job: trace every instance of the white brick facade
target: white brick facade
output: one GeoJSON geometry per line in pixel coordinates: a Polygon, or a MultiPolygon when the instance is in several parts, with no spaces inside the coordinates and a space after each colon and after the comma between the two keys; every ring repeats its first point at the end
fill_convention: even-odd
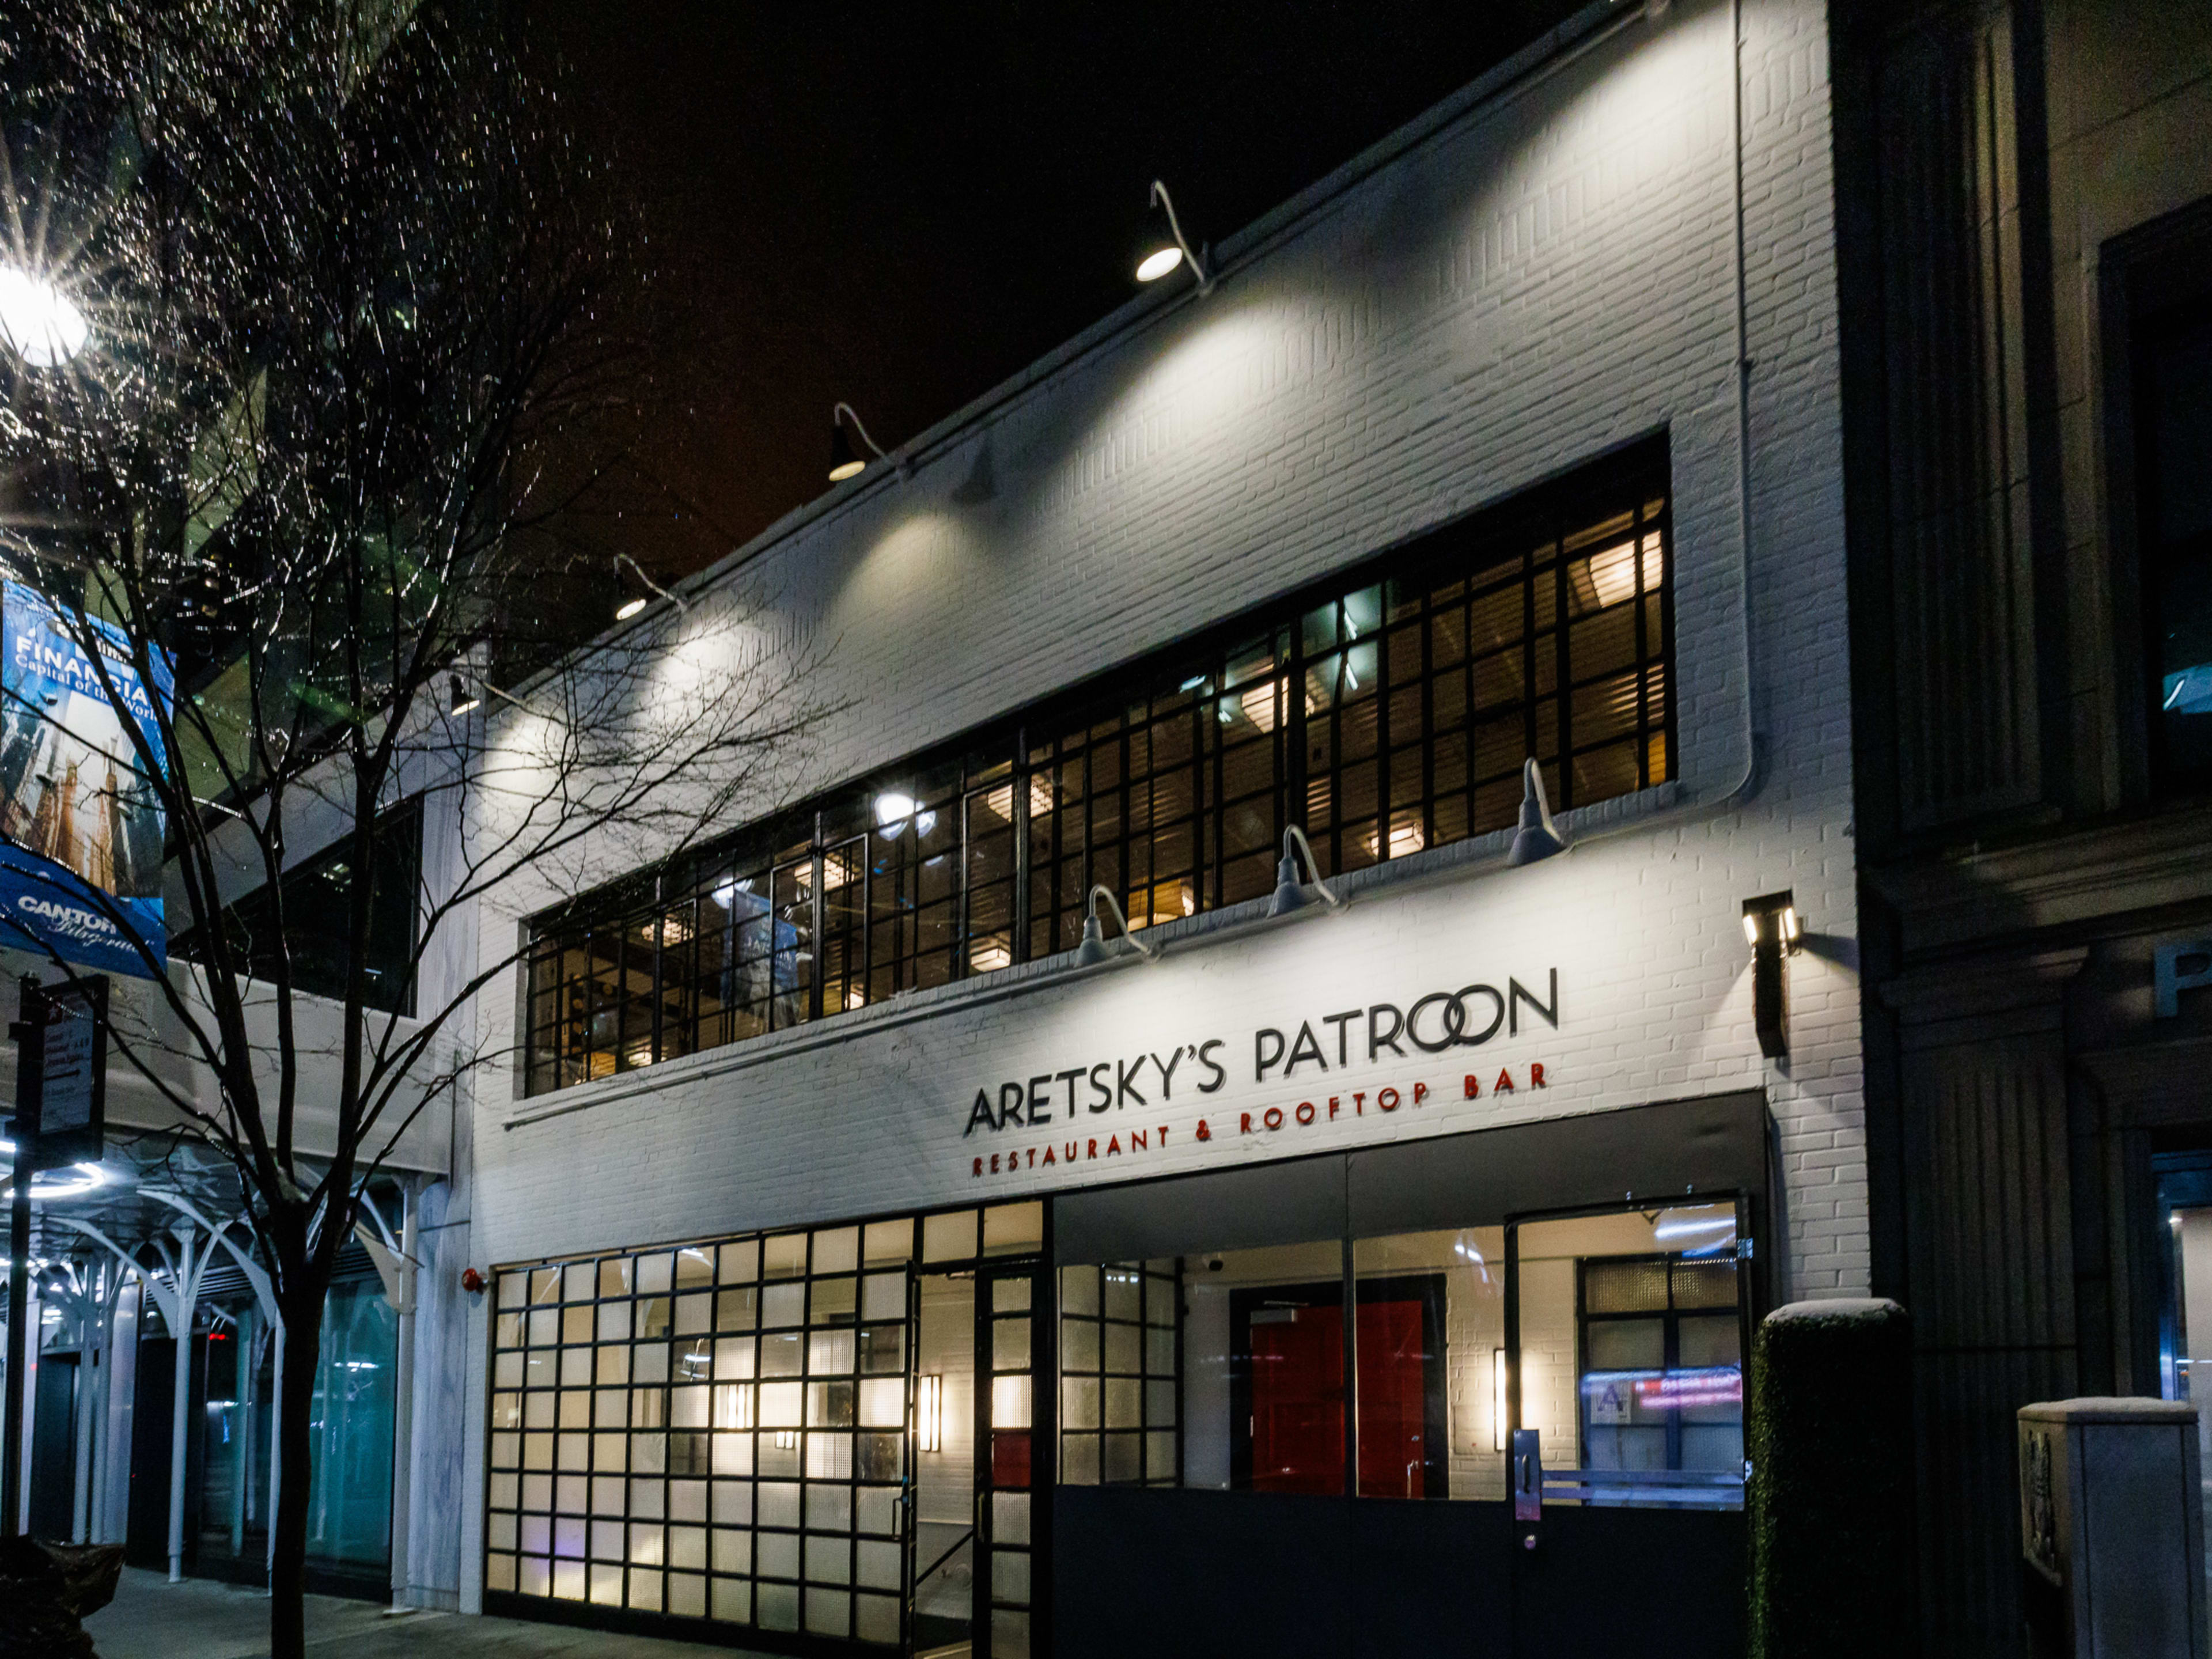
{"type": "MultiPolygon", "coordinates": [[[[1626,25],[1462,111],[1381,167],[1315,194],[1237,246],[1214,293],[1140,305],[1061,362],[927,440],[910,480],[881,469],[748,549],[744,566],[792,637],[828,647],[827,683],[850,707],[822,727],[793,794],[858,777],[1656,430],[1669,433],[1674,489],[1679,745],[1676,782],[1568,821],[1583,842],[1567,858],[1502,869],[1503,836],[1437,850],[1343,884],[1352,903],[1274,925],[1232,911],[1154,931],[1164,955],[1077,976],[1058,958],[537,1099],[487,1079],[464,1127],[471,1257],[477,1265],[1034,1192],[1760,1086],[1780,1132],[1782,1297],[1865,1293],[1869,1268],[1851,829],[1848,677],[1825,13],[1813,0],[1752,0],[1743,7],[1741,191],[1749,376],[1748,557],[1739,537],[1737,199],[1729,6],[1681,3],[1626,25]],[[1558,1029],[1529,1014],[1477,1051],[1365,1058],[1365,1009],[1478,982],[1546,994],[1558,969],[1558,1029]],[[1792,1055],[1766,1063],[1754,1036],[1741,901],[1791,887],[1810,937],[1790,966],[1792,1055]],[[976,1091],[1146,1054],[1146,1104],[1068,1116],[1057,1081],[1050,1123],[967,1133],[976,1091]],[[1254,1081],[1254,1030],[1313,1023],[1330,1068],[1254,1081]],[[1225,1081],[1200,1096],[1196,1048],[1216,1038],[1225,1081]],[[1151,1083],[1173,1049],[1183,1053],[1168,1099],[1151,1083]],[[1033,1162],[1076,1139],[1102,1155],[1033,1162]]],[[[566,892],[551,872],[479,920],[486,951],[510,949],[521,918],[566,892]]],[[[471,1334],[467,1443],[480,1443],[484,1330],[471,1334]]],[[[464,1586],[477,1577],[480,1492],[465,1500],[464,1586]]],[[[513,1043],[513,993],[487,998],[489,1041],[513,1043]]]]}

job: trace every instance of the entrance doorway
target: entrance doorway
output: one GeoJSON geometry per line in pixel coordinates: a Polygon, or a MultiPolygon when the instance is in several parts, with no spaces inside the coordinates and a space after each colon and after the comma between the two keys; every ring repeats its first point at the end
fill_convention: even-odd
{"type": "Polygon", "coordinates": [[[1031,1369],[1036,1349],[1034,1310],[1041,1305],[1041,1266],[1029,1263],[917,1275],[915,1300],[915,1462],[908,1527],[910,1651],[923,1659],[1029,1659],[1036,1609],[1033,1586],[1036,1407],[1031,1369]]]}
{"type": "MultiPolygon", "coordinates": [[[[1228,1297],[1231,1368],[1229,1414],[1231,1487],[1239,1490],[1328,1495],[1344,1492],[1345,1391],[1343,1281],[1232,1288],[1228,1297]]],[[[1445,1286],[1442,1274],[1359,1278],[1355,1290],[1353,1376],[1358,1418],[1357,1489],[1362,1495],[1417,1498],[1444,1493],[1446,1387],[1443,1334],[1445,1286]]]]}
{"type": "Polygon", "coordinates": [[[1747,1202],[1738,1195],[1508,1219],[1504,1398],[1509,1461],[1509,1540],[1516,1653],[1596,1650],[1627,1627],[1654,1648],[1680,1655],[1739,1652],[1743,1565],[1744,1385],[1750,1315],[1747,1202]]]}
{"type": "MultiPolygon", "coordinates": [[[[2192,1401],[2198,1411],[2201,1445],[2212,1422],[2212,1152],[2194,1151],[2156,1154],[2154,1162],[2162,1259],[2159,1352],[2161,1395],[2168,1399],[2192,1401]]],[[[2203,1480],[2200,1498],[2207,1515],[2212,1515],[2212,1480],[2203,1480]]],[[[2208,1542],[2205,1569],[2207,1586],[2212,1586],[2212,1542],[2208,1542]]]]}
{"type": "Polygon", "coordinates": [[[909,1543],[913,1560],[911,1641],[915,1654],[936,1656],[969,1654],[973,1638],[975,1548],[975,1279],[972,1272],[920,1275],[917,1300],[915,1493],[909,1543]]]}

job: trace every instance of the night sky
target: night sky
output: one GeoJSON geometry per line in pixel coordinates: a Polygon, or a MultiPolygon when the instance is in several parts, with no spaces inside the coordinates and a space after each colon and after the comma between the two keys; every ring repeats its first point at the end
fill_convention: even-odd
{"type": "Polygon", "coordinates": [[[665,578],[708,563],[826,489],[830,406],[852,403],[879,444],[890,450],[1114,309],[1135,290],[1130,274],[1151,179],[1164,178],[1194,244],[1232,234],[1578,9],[1578,0],[1217,0],[1175,7],[985,0],[958,5],[760,5],[740,0],[524,0],[535,42],[562,54],[642,208],[663,288],[684,296],[690,319],[655,356],[650,466],[682,511],[629,515],[613,536],[665,578]]]}

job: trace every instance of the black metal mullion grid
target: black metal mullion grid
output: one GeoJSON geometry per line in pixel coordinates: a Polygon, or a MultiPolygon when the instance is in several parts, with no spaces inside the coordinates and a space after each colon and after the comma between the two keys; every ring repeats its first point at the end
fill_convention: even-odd
{"type": "Polygon", "coordinates": [[[815,811],[808,858],[811,872],[809,898],[810,926],[810,967],[806,1001],[807,1018],[818,1019],[824,1012],[826,906],[826,849],[822,811],[815,811]]]}
{"type": "MultiPolygon", "coordinates": [[[[1258,636],[1271,654],[1277,717],[1264,741],[1273,763],[1267,811],[1276,843],[1285,823],[1308,823],[1312,788],[1327,790],[1330,823],[1314,841],[1325,869],[1346,866],[1346,786],[1351,765],[1372,766],[1376,863],[1389,860],[1399,814],[1419,824],[1424,849],[1498,828],[1518,781],[1478,751],[1477,659],[1508,653],[1519,664],[1521,752],[1542,761],[1555,808],[1587,805],[1577,785],[1570,564],[1607,550],[1601,540],[1567,554],[1565,535],[1627,505],[1632,584],[1635,695],[1633,788],[1655,785],[1673,768],[1676,705],[1669,659],[1674,634],[1670,501],[1662,480],[1647,473],[1543,505],[1496,532],[1484,531],[1464,556],[1430,547],[1341,582],[1332,592],[1285,603],[1258,636]],[[1374,755],[1353,763],[1346,759],[1342,668],[1349,650],[1370,639],[1376,652],[1374,755]],[[1485,653],[1474,636],[1477,597],[1513,581],[1520,586],[1521,640],[1485,653]],[[1407,689],[1391,657],[1399,629],[1416,629],[1420,733],[1402,732],[1392,698],[1407,689]],[[1380,592],[1377,622],[1358,641],[1346,637],[1346,598],[1372,586],[1380,592]],[[1338,671],[1327,710],[1308,716],[1304,679],[1320,660],[1338,671]],[[1455,732],[1437,731],[1439,685],[1447,672],[1465,690],[1455,732]],[[1438,755],[1447,739],[1467,748],[1465,780],[1440,793],[1438,755]],[[1333,610],[1334,643],[1308,649],[1303,617],[1324,604],[1333,610]],[[1458,663],[1438,667],[1438,618],[1454,613],[1464,649],[1458,663]],[[1332,735],[1328,775],[1312,775],[1308,741],[1316,720],[1332,735]],[[1643,544],[1655,536],[1662,571],[1654,606],[1643,544]],[[1418,769],[1419,802],[1396,799],[1407,769],[1418,769]],[[1392,600],[1401,586],[1419,589],[1404,617],[1394,622],[1392,600]],[[1540,691],[1539,651],[1549,649],[1550,689],[1540,691]],[[1455,800],[1448,820],[1442,795],[1465,799],[1464,822],[1455,800]]],[[[1141,837],[1131,829],[1133,717],[1127,696],[1054,718],[1052,741],[1033,756],[1026,745],[1035,719],[1008,728],[1013,918],[1008,957],[1017,962],[1074,947],[1088,892],[1115,860],[1114,889],[1127,903],[1159,886],[1152,813],[1141,837]],[[1042,777],[1054,797],[1048,825],[1034,823],[1030,791],[1042,777]],[[1100,788],[1097,766],[1109,743],[1122,763],[1110,791],[1100,788]],[[1098,816],[1109,793],[1120,809],[1114,836],[1100,838],[1098,816]]],[[[1189,720],[1194,812],[1186,831],[1197,909],[1251,897],[1252,872],[1231,872],[1230,825],[1237,809],[1259,810],[1259,796],[1231,802],[1229,726],[1219,721],[1261,679],[1231,689],[1228,672],[1255,636],[1248,622],[1227,646],[1208,645],[1153,683],[1191,686],[1189,708],[1163,717],[1149,698],[1136,719],[1149,740],[1145,789],[1161,779],[1150,755],[1165,723],[1189,720]]],[[[624,923],[604,917],[550,937],[532,958],[537,973],[562,973],[561,939],[573,939],[585,966],[576,1009],[567,982],[533,992],[525,1084],[532,1092],[592,1075],[595,1022],[608,1016],[614,1070],[627,1069],[629,989],[624,923]],[[614,951],[605,998],[592,967],[602,945],[614,951]],[[550,1077],[538,1057],[551,1048],[550,1077]]],[[[919,817],[885,878],[918,884],[877,919],[873,823],[861,828],[848,903],[857,921],[842,939],[848,974],[875,998],[878,949],[887,984],[901,988],[921,980],[919,817]]],[[[649,1059],[733,1039],[738,1013],[726,998],[712,1032],[696,1014],[702,885],[692,884],[689,938],[672,952],[665,938],[667,903],[654,903],[649,1059]],[[689,963],[682,1010],[664,1007],[664,975],[689,963]],[[672,1018],[690,1042],[671,1042],[664,1022],[672,1018]]],[[[799,1020],[841,1013],[847,1001],[829,981],[828,815],[817,809],[809,852],[811,965],[802,991],[799,1020]]],[[[968,808],[974,773],[964,768],[950,802],[917,802],[919,810],[960,811],[946,977],[966,975],[975,939],[968,808]]],[[[766,1024],[787,1024],[775,987],[777,858],[766,857],[769,933],[766,1024]]]]}
{"type": "MultiPolygon", "coordinates": [[[[1680,1322],[1684,1317],[1710,1317],[1732,1312],[1738,1323],[1738,1374],[1748,1377],[1747,1349],[1743,1344],[1742,1328],[1747,1287],[1741,1264],[1733,1255],[1709,1259],[1734,1269],[1735,1303],[1730,1309],[1704,1304],[1684,1307],[1676,1290],[1685,1267],[1700,1265],[1674,1252],[1638,1256],[1584,1258],[1576,1264],[1577,1379],[1591,1370],[1589,1340],[1592,1326],[1658,1319],[1662,1326],[1662,1372],[1668,1375],[1680,1368],[1680,1322]],[[1589,1308],[1588,1278],[1591,1267],[1621,1265],[1656,1265],[1663,1273],[1666,1297],[1663,1308],[1594,1311],[1589,1308]]],[[[1683,1468],[1683,1425],[1680,1409],[1666,1412],[1661,1425],[1665,1435],[1666,1469],[1676,1472],[1683,1468]]],[[[1588,1461],[1588,1425],[1577,1425],[1588,1461]]],[[[1584,1410],[1583,1390],[1577,1386],[1577,1412],[1584,1410]]],[[[1743,1424],[1739,1407],[1739,1428],[1743,1424]]]]}
{"type": "Polygon", "coordinates": [[[1640,784],[1646,787],[1652,784],[1650,738],[1652,653],[1649,635],[1649,608],[1645,581],[1646,562],[1644,549],[1645,534],[1660,534],[1663,549],[1667,538],[1655,527],[1647,533],[1645,514],[1648,503],[1638,501],[1634,523],[1633,589],[1635,651],[1638,680],[1636,732],[1637,775],[1640,784]]]}
{"type": "MultiPolygon", "coordinates": [[[[906,1547],[908,1510],[894,1504],[888,1532],[867,1530],[862,1492],[911,1488],[913,1393],[919,1364],[912,1320],[927,1218],[911,1212],[805,1229],[805,1272],[769,1280],[765,1250],[771,1234],[755,1233],[501,1270],[489,1310],[493,1360],[487,1375],[485,1580],[491,1592],[524,1604],[555,1600],[557,1562],[575,1561],[584,1574],[578,1604],[682,1617],[668,1610],[670,1577],[693,1574],[703,1584],[703,1616],[724,1626],[760,1627],[757,1588],[761,1580],[759,1486],[787,1479],[801,1491],[798,1527],[764,1528],[799,1537],[800,1560],[795,1586],[799,1634],[806,1632],[808,1491],[842,1484],[851,1506],[845,1585],[817,1584],[845,1595],[850,1629],[857,1631],[860,1595],[883,1596],[903,1606],[904,1584],[863,1585],[860,1550],[864,1542],[906,1547]],[[724,1475],[712,1463],[716,1407],[709,1393],[704,1426],[678,1427],[674,1389],[687,1383],[713,1389],[727,1382],[753,1391],[750,1436],[756,1447],[748,1472],[724,1475]],[[807,1474],[808,1390],[816,1381],[850,1382],[852,1423],[831,1431],[849,1436],[853,1461],[842,1478],[807,1474]],[[764,1292],[772,1283],[801,1285],[800,1367],[795,1378],[763,1379],[764,1292]],[[757,1444],[775,1432],[760,1426],[757,1391],[765,1380],[795,1381],[802,1401],[794,1473],[765,1471],[757,1444]],[[901,1428],[871,1431],[861,1425],[860,1386],[869,1376],[898,1377],[907,1407],[901,1428]],[[542,1593],[520,1589],[524,1518],[545,1519],[547,1580],[542,1593]],[[811,1338],[817,1328],[853,1333],[854,1351],[850,1370],[816,1373],[811,1338]],[[822,1232],[854,1228],[856,1260],[849,1272],[817,1273],[814,1252],[822,1232]],[[900,1450],[896,1479],[870,1480],[860,1437],[871,1432],[896,1435],[900,1450]],[[817,1281],[842,1278],[853,1281],[852,1318],[817,1325],[817,1281]],[[870,1261],[869,1229],[887,1222],[910,1227],[911,1247],[901,1261],[870,1261]],[[881,1273],[901,1275],[898,1316],[869,1320],[866,1279],[881,1273]],[[899,1333],[895,1368],[867,1370],[860,1335],[873,1327],[899,1333]],[[736,1528],[755,1541],[744,1572],[722,1571],[716,1553],[717,1534],[736,1528]],[[704,1562],[680,1567],[672,1563],[673,1527],[698,1527],[705,1538],[704,1562]],[[661,1528],[661,1564],[634,1567],[629,1559],[634,1525],[661,1528]],[[673,1516],[672,1481],[706,1482],[706,1509],[695,1519],[673,1516]],[[751,1585],[744,1620],[716,1611],[715,1585],[736,1578],[751,1585]],[[732,1337],[754,1343],[753,1362],[740,1376],[723,1376],[720,1343],[732,1337]],[[719,1487],[740,1481],[755,1498],[741,1522],[726,1516],[716,1498],[719,1487]],[[563,1471],[558,1437],[570,1431],[585,1437],[585,1468],[563,1471]],[[659,1471],[641,1474],[638,1441],[659,1435],[668,1450],[659,1471]],[[646,1347],[664,1347],[670,1357],[665,1375],[648,1382],[635,1362],[646,1347]],[[599,1468],[601,1434],[620,1434],[625,1448],[620,1471],[599,1468]],[[635,1481],[659,1483],[659,1518],[637,1515],[635,1481]],[[619,1571],[617,1595],[592,1599],[592,1566],[619,1571]],[[529,1432],[550,1434],[549,1469],[529,1472],[529,1432]],[[556,1556],[562,1517],[580,1523],[581,1554],[556,1556]],[[639,1264],[650,1257],[667,1264],[669,1284],[660,1291],[644,1286],[639,1264]],[[587,1401],[580,1424],[562,1428],[559,1401],[571,1393],[587,1401]],[[640,1424],[635,1403],[641,1389],[659,1395],[658,1424],[640,1424]],[[638,1600],[634,1572],[659,1575],[659,1604],[638,1600]],[[602,1478],[619,1480],[619,1504],[602,1511],[592,1484],[602,1478]],[[528,1399],[534,1394],[552,1401],[549,1425],[532,1431],[528,1399]],[[602,1338],[602,1309],[624,1306],[623,1335],[602,1338]],[[550,1340],[532,1341],[529,1316],[541,1307],[551,1314],[550,1340]],[[647,1336],[642,1311],[656,1300],[667,1306],[666,1324],[647,1336]],[[599,1357],[606,1351],[623,1354],[617,1381],[602,1382],[599,1357]],[[551,1374],[533,1380],[526,1362],[539,1352],[551,1357],[551,1374]],[[620,1395],[619,1422],[602,1425],[601,1397],[620,1395]],[[750,1275],[730,1270],[730,1251],[752,1249],[750,1275]],[[611,1557],[593,1539],[594,1523],[615,1527],[611,1557]],[[586,1273],[586,1295],[568,1300],[568,1274],[586,1273]],[[703,1254],[706,1274],[686,1281],[684,1259],[703,1254]],[[535,1504],[526,1480],[535,1472],[544,1480],[544,1502],[535,1504]],[[503,1428],[501,1396],[513,1395],[517,1421],[503,1428]],[[563,1476],[583,1482],[571,1504],[559,1489],[563,1476]],[[732,1292],[752,1297],[750,1313],[725,1303],[732,1292]],[[683,1307],[687,1295],[704,1299],[696,1321],[683,1307]],[[707,1363],[686,1372],[684,1354],[695,1349],[707,1363]],[[626,1275],[618,1291],[607,1290],[609,1268],[626,1275]],[[505,1303],[508,1283],[520,1285],[519,1306],[505,1303]],[[502,1457],[500,1438],[514,1434],[512,1460],[502,1457]],[[513,1504],[503,1504],[501,1481],[513,1480],[513,1504]],[[552,1299],[539,1303],[532,1287],[548,1283],[552,1299]],[[510,1383],[501,1368],[509,1356],[517,1362],[510,1383]],[[509,1545],[500,1522],[509,1518],[515,1535],[509,1545]],[[517,1588],[502,1587],[500,1561],[517,1588]],[[704,1442],[678,1449],[678,1436],[704,1442]]],[[[1032,1265],[1030,1376],[1050,1375],[1035,1324],[1050,1311],[1032,1265]]],[[[1044,1547],[1037,1493],[1050,1480],[1033,1455],[1030,1552],[1034,1560],[1044,1547]]],[[[1016,1267],[1022,1258],[967,1256],[929,1263],[932,1271],[1016,1267]]],[[[1032,1382],[1032,1446],[1047,1443],[1054,1417],[1032,1382]]],[[[992,1364],[985,1359],[978,1405],[988,1406],[992,1364]]],[[[1031,1607],[1042,1605],[1041,1579],[1032,1572],[1031,1607]]],[[[988,1207],[967,1210],[979,1228],[988,1207]]],[[[903,1610],[895,1635],[906,1638],[903,1610]]]]}
{"type": "Polygon", "coordinates": [[[1061,1329],[1070,1324],[1087,1327],[1095,1340],[1096,1362],[1079,1368],[1071,1364],[1062,1346],[1054,1388],[1063,1393],[1069,1380],[1095,1383],[1097,1392],[1097,1425],[1060,1429],[1055,1468],[1064,1467],[1070,1443],[1086,1443],[1089,1463],[1099,1485],[1177,1486],[1181,1485],[1183,1426],[1181,1397],[1182,1324],[1179,1260],[1172,1273],[1161,1273],[1147,1261],[1062,1267],[1054,1288],[1064,1289],[1067,1273],[1088,1275],[1097,1312],[1066,1312],[1064,1295],[1058,1297],[1061,1329]],[[1107,1275],[1116,1271],[1135,1274],[1139,1300],[1133,1321],[1109,1311],[1107,1275]],[[1113,1424],[1107,1390],[1115,1379],[1134,1382],[1135,1420],[1133,1425],[1113,1424]],[[1134,1436],[1137,1465],[1133,1477],[1115,1475],[1110,1468],[1109,1444],[1122,1434],[1134,1436]],[[1113,1363],[1111,1334],[1117,1328],[1133,1332],[1134,1370],[1118,1369],[1113,1363]],[[1152,1422],[1151,1392],[1154,1382],[1166,1383],[1171,1390],[1173,1421],[1163,1425],[1152,1422]],[[1166,1370],[1154,1366],[1152,1336],[1156,1329],[1171,1333],[1171,1352],[1166,1370]],[[1173,1450],[1164,1462],[1154,1455],[1154,1435],[1168,1434],[1173,1450]],[[1157,1324],[1152,1316],[1162,1301],[1170,1317],[1157,1324]]]}
{"type": "Polygon", "coordinates": [[[1057,1377],[1039,1362],[1053,1346],[1044,1337],[1044,1324],[1057,1306],[1051,1267],[1041,1258],[1024,1265],[1014,1260],[990,1263],[975,1275],[977,1334],[975,1472],[976,1523],[975,1646],[984,1651],[997,1651],[996,1614],[1002,1610],[1021,1613],[1030,1622],[1029,1650],[1042,1650],[1035,1617],[1042,1598],[1038,1565],[1041,1514],[1049,1506],[1053,1469],[1047,1461],[1057,1412],[1044,1397],[1047,1385],[1057,1389],[1057,1377]],[[1025,1431],[1029,1441],[1028,1478],[1021,1486],[1000,1486],[995,1478],[996,1385],[1001,1376],[1027,1376],[1030,1384],[1030,1423],[1025,1431]],[[1001,1553],[1019,1553],[1029,1566],[1027,1595],[1018,1601],[998,1595],[995,1557],[1001,1553]],[[998,1497],[1002,1492],[1019,1494],[1028,1504],[1024,1540],[1002,1543],[998,1532],[998,1497]],[[1015,1366],[1001,1366],[997,1360],[999,1327],[1018,1323],[1027,1327],[1026,1359],[1015,1366]],[[999,1286],[1019,1283],[1028,1286],[1027,1307],[1000,1309],[999,1286]]]}

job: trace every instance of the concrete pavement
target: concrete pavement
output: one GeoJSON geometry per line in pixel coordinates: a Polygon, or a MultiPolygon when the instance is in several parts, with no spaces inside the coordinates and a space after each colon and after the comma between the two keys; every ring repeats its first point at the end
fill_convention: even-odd
{"type": "MultiPolygon", "coordinates": [[[[741,1651],[647,1638],[612,1635],[544,1624],[420,1611],[394,1619],[368,1602],[313,1595],[307,1598],[307,1647],[320,1659],[696,1659],[741,1651]]],[[[257,1591],[199,1579],[170,1586],[159,1572],[125,1568],[114,1602],[85,1622],[100,1659],[266,1659],[268,1601],[257,1591]]]]}

